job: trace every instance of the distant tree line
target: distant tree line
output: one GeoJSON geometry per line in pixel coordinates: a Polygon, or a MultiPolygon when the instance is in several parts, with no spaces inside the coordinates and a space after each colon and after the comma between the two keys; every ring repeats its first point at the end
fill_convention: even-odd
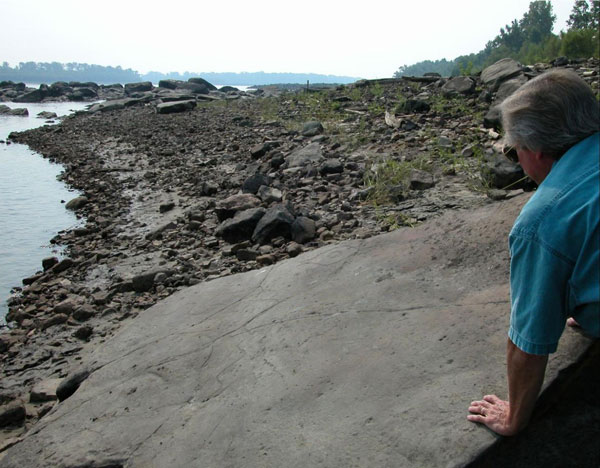
{"type": "Polygon", "coordinates": [[[94,82],[103,84],[120,83],[126,83],[140,81],[140,76],[136,71],[129,69],[123,69],[119,66],[115,67],[109,66],[92,65],[83,63],[66,63],[66,64],[55,62],[48,63],[40,62],[22,62],[12,68],[7,62],[4,62],[0,68],[0,80],[6,80],[18,82],[37,83],[51,83],[59,81],[67,81],[94,82]]]}
{"type": "Polygon", "coordinates": [[[296,83],[305,84],[307,80],[313,83],[350,83],[355,81],[359,78],[340,76],[312,74],[251,72],[233,73],[213,73],[172,72],[168,73],[152,72],[141,74],[131,69],[124,69],[120,67],[104,66],[81,63],[69,63],[21,62],[13,68],[5,61],[0,68],[0,81],[10,81],[32,83],[51,83],[59,81],[66,81],[95,82],[101,84],[121,83],[121,84],[145,81],[156,83],[164,79],[186,80],[192,77],[201,77],[212,83],[220,85],[263,85],[285,83],[296,83]]]}
{"type": "Polygon", "coordinates": [[[486,44],[483,50],[467,55],[460,56],[450,61],[446,59],[420,62],[409,66],[403,64],[393,76],[411,75],[418,76],[428,72],[437,72],[444,76],[456,76],[460,74],[473,74],[503,58],[509,57],[525,64],[531,64],[539,62],[548,62],[560,56],[566,56],[570,58],[586,58],[600,56],[599,24],[600,12],[600,0],[576,0],[567,23],[567,31],[555,36],[552,32],[556,17],[553,13],[551,1],[534,1],[529,4],[529,9],[520,20],[515,19],[508,25],[500,29],[500,34],[486,44]]]}
{"type": "Polygon", "coordinates": [[[187,80],[190,78],[199,76],[214,84],[223,85],[263,85],[289,83],[304,84],[308,81],[311,83],[334,84],[345,84],[355,82],[361,78],[343,76],[314,74],[286,73],[268,73],[262,72],[243,72],[237,73],[225,72],[221,73],[215,72],[197,73],[185,72],[181,74],[176,72],[164,74],[157,72],[150,72],[144,75],[142,79],[156,83],[162,79],[168,79],[187,80]]]}

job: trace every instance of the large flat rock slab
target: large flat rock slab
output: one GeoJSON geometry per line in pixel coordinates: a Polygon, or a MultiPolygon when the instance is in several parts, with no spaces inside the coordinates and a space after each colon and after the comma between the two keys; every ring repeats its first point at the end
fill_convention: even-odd
{"type": "MultiPolygon", "coordinates": [[[[153,467],[451,467],[464,465],[497,439],[493,433],[466,420],[468,402],[490,392],[506,397],[505,359],[509,306],[507,235],[526,196],[470,212],[451,213],[413,229],[403,229],[378,237],[332,245],[267,268],[204,283],[185,290],[152,307],[85,360],[92,373],[72,396],[55,407],[21,442],[7,450],[0,467],[72,467],[76,466],[153,467]]],[[[590,342],[569,330],[550,361],[546,384],[581,354],[590,342]]]]}

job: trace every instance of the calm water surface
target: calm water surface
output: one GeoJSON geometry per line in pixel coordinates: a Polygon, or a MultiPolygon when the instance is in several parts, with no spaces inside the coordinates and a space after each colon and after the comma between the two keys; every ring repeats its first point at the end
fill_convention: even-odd
{"type": "MultiPolygon", "coordinates": [[[[64,202],[76,197],[78,193],[70,190],[55,178],[62,172],[62,166],[51,163],[24,145],[0,143],[0,324],[4,323],[4,317],[8,310],[6,303],[12,287],[21,285],[22,278],[29,276],[40,270],[42,258],[53,255],[60,257],[61,252],[49,244],[49,240],[59,231],[78,224],[76,217],[64,208],[64,202]]],[[[12,103],[2,103],[12,108],[27,107],[30,117],[0,116],[0,140],[5,140],[12,131],[21,131],[45,125],[45,121],[35,117],[40,111],[54,112],[61,116],[83,108],[90,103],[56,103],[42,104],[12,103]]]]}

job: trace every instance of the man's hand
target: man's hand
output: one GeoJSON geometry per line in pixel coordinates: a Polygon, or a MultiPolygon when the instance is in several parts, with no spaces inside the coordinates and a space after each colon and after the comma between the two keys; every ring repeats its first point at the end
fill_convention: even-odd
{"type": "Polygon", "coordinates": [[[507,367],[509,394],[509,401],[504,401],[493,395],[486,395],[482,400],[472,402],[468,410],[473,414],[468,415],[467,420],[482,423],[498,434],[506,436],[514,435],[526,426],[532,413],[543,382],[548,356],[542,355],[534,355],[524,352],[514,345],[510,339],[507,342],[507,367]]]}
{"type": "Polygon", "coordinates": [[[518,429],[513,427],[509,424],[509,402],[502,400],[495,395],[485,395],[481,401],[472,401],[468,411],[473,414],[467,415],[469,421],[481,423],[500,435],[507,436],[514,435],[518,429]]]}

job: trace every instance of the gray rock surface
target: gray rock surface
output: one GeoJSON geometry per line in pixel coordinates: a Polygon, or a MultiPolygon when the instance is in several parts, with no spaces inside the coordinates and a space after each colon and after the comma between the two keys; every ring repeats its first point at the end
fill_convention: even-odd
{"type": "Polygon", "coordinates": [[[469,77],[463,76],[453,77],[442,86],[442,91],[445,95],[450,96],[458,94],[468,94],[472,93],[475,89],[475,81],[469,77]]]}
{"type": "Polygon", "coordinates": [[[502,82],[521,73],[522,69],[521,64],[510,58],[504,58],[484,69],[481,74],[481,80],[483,84],[492,88],[492,90],[496,91],[502,82]]]}
{"type": "Polygon", "coordinates": [[[185,100],[183,101],[175,101],[162,103],[157,105],[157,114],[167,114],[183,112],[188,111],[196,107],[196,100],[185,100]]]}
{"type": "MultiPolygon", "coordinates": [[[[498,439],[485,428],[466,421],[468,402],[490,392],[506,398],[504,353],[509,313],[507,233],[526,196],[468,212],[452,212],[412,229],[403,229],[365,240],[354,240],[312,251],[276,265],[203,283],[175,294],[151,308],[86,357],[81,371],[66,379],[68,392],[58,391],[60,402],[18,443],[1,454],[0,467],[111,466],[143,467],[232,466],[338,467],[359,466],[432,467],[462,466],[498,439]]],[[[590,341],[567,329],[558,352],[550,358],[546,384],[583,351],[590,341]]]]}
{"type": "Polygon", "coordinates": [[[311,163],[319,164],[323,160],[323,156],[320,145],[317,143],[311,143],[303,147],[298,149],[292,152],[286,159],[287,164],[288,168],[301,167],[311,163]]]}

